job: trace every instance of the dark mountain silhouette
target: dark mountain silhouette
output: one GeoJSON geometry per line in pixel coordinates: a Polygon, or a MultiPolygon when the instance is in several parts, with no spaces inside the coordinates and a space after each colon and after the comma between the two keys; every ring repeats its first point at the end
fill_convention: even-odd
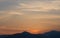
{"type": "Polygon", "coordinates": [[[60,32],[58,31],[52,31],[42,34],[33,34],[26,32],[19,33],[11,35],[0,35],[0,38],[60,38],[60,32]]]}
{"type": "Polygon", "coordinates": [[[48,38],[60,38],[60,32],[58,31],[54,31],[56,30],[52,31],[51,31],[44,34],[42,34],[48,38]]]}

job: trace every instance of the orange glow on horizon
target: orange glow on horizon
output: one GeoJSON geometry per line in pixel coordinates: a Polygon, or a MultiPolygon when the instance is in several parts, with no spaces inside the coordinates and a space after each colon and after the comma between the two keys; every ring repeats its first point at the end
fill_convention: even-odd
{"type": "Polygon", "coordinates": [[[27,31],[33,34],[37,34],[41,31],[40,30],[32,29],[28,30],[27,31]]]}

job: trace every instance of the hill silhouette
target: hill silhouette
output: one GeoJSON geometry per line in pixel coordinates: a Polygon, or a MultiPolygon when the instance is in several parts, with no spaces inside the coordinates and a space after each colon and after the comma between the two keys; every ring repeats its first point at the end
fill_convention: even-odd
{"type": "Polygon", "coordinates": [[[33,34],[26,32],[18,33],[11,35],[0,35],[0,38],[60,38],[60,32],[58,31],[52,31],[42,34],[33,34]]]}

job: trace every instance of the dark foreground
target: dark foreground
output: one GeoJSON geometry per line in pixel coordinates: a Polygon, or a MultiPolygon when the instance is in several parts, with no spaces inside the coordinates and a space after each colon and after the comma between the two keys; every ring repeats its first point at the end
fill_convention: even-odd
{"type": "Polygon", "coordinates": [[[60,32],[56,31],[52,31],[42,34],[31,34],[27,32],[19,33],[11,35],[0,35],[0,38],[60,38],[60,32]]]}

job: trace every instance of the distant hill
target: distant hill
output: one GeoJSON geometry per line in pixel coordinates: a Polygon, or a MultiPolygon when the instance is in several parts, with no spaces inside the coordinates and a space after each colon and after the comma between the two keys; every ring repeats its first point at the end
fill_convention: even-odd
{"type": "Polygon", "coordinates": [[[19,33],[11,35],[0,35],[0,38],[60,38],[60,32],[58,31],[52,31],[42,34],[32,34],[27,32],[19,33]]]}

